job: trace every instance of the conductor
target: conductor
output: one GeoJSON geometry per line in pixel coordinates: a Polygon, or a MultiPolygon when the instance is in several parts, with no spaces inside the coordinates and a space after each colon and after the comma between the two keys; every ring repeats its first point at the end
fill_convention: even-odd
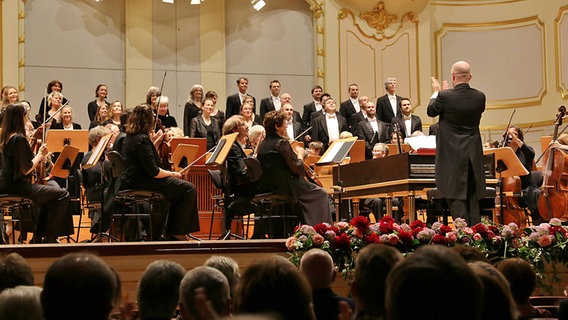
{"type": "Polygon", "coordinates": [[[479,128],[480,120],[485,108],[486,97],[484,93],[470,87],[469,82],[472,77],[469,64],[464,61],[458,61],[451,67],[452,84],[453,88],[449,89],[448,83],[444,81],[442,87],[437,79],[432,77],[432,88],[434,92],[427,108],[427,114],[431,117],[439,116],[439,129],[436,141],[438,148],[435,162],[436,174],[436,186],[446,200],[453,219],[464,218],[471,227],[480,222],[480,216],[479,201],[485,190],[485,182],[482,143],[479,128]]]}

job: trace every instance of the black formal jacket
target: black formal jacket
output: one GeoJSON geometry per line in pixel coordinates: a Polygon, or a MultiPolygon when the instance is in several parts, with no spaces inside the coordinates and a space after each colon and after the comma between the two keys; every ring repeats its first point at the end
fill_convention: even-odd
{"type": "Polygon", "coordinates": [[[378,119],[382,121],[387,123],[391,123],[394,117],[401,114],[401,111],[399,106],[402,98],[398,95],[396,95],[397,110],[397,114],[394,114],[387,93],[377,99],[376,108],[376,112],[378,119]]]}
{"type": "Polygon", "coordinates": [[[184,135],[189,136],[190,136],[190,130],[191,120],[196,117],[197,117],[201,110],[198,106],[193,103],[187,102],[185,103],[184,112],[184,118],[183,127],[184,135]]]}
{"type": "Polygon", "coordinates": [[[354,133],[354,128],[352,128],[352,119],[353,115],[357,113],[357,112],[350,98],[345,101],[341,102],[340,107],[340,112],[343,117],[346,118],[350,132],[354,133]]]}
{"type": "MultiPolygon", "coordinates": [[[[225,113],[227,119],[234,115],[239,115],[240,112],[241,102],[240,98],[238,93],[235,94],[227,97],[226,104],[226,109],[225,113]]],[[[253,96],[253,113],[256,113],[256,100],[253,96]]]]}
{"type": "MultiPolygon", "coordinates": [[[[419,116],[413,115],[411,113],[411,131],[410,135],[416,131],[422,131],[422,124],[421,120],[419,116]]],[[[391,125],[393,125],[396,123],[401,131],[402,140],[403,139],[407,137],[406,133],[406,129],[403,118],[398,116],[397,116],[392,119],[391,125]]]]}
{"type": "Polygon", "coordinates": [[[461,83],[450,89],[440,91],[435,99],[430,100],[427,110],[428,116],[432,117],[439,116],[439,130],[436,136],[437,149],[436,158],[436,184],[443,197],[450,199],[467,200],[467,192],[468,170],[469,161],[472,165],[478,198],[483,197],[485,189],[485,178],[484,163],[481,138],[479,127],[481,116],[485,109],[486,98],[484,93],[472,88],[466,83],[461,83]]]}
{"type": "MultiPolygon", "coordinates": [[[[60,122],[56,122],[58,123],[52,124],[51,129],[64,129],[63,126],[64,125],[60,122]]],[[[72,124],[73,126],[73,130],[80,130],[82,128],[81,125],[78,124],[73,122],[72,124]]]]}
{"type": "MultiPolygon", "coordinates": [[[[191,120],[190,131],[190,138],[207,138],[207,127],[202,117],[198,116],[191,120]]],[[[213,131],[213,141],[208,141],[207,146],[215,145],[221,136],[220,126],[217,118],[211,116],[211,123],[213,131]]]]}
{"type": "Polygon", "coordinates": [[[366,118],[358,123],[355,127],[356,136],[357,136],[359,140],[365,140],[365,155],[366,159],[372,159],[372,150],[375,144],[379,142],[385,142],[389,140],[390,136],[390,132],[389,125],[379,120],[377,121],[378,127],[378,132],[376,135],[371,125],[366,118]]]}
{"type": "Polygon", "coordinates": [[[262,99],[260,105],[260,122],[261,120],[261,123],[264,118],[265,114],[271,111],[275,111],[275,108],[273,103],[272,96],[269,96],[269,97],[262,99]]]}
{"type": "MultiPolygon", "coordinates": [[[[326,120],[326,116],[319,116],[313,120],[311,133],[312,141],[319,141],[323,143],[326,150],[329,145],[329,136],[327,124],[326,120]]],[[[339,127],[339,134],[343,131],[347,131],[347,123],[344,117],[340,115],[340,114],[336,112],[337,119],[339,127]]]]}
{"type": "Polygon", "coordinates": [[[311,124],[311,117],[312,113],[317,111],[316,109],[315,102],[313,101],[303,106],[302,125],[303,123],[304,128],[308,128],[311,124]]]}
{"type": "Polygon", "coordinates": [[[122,153],[124,160],[125,168],[121,176],[121,188],[125,189],[130,188],[144,188],[144,185],[151,184],[155,176],[159,173],[161,162],[159,155],[149,136],[145,134],[138,134],[134,135],[126,135],[122,149],[122,153]]]}
{"type": "MultiPolygon", "coordinates": [[[[173,127],[177,127],[177,122],[175,118],[175,117],[172,116],[167,114],[165,115],[158,115],[158,119],[159,119],[163,127],[168,128],[173,127]]],[[[158,130],[161,128],[155,128],[158,130]]]]}

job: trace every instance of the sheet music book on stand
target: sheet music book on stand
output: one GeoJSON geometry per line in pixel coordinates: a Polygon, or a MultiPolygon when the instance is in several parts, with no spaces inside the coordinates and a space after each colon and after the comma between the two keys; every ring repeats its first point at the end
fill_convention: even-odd
{"type": "Polygon", "coordinates": [[[340,164],[347,155],[355,143],[358,137],[352,137],[350,138],[334,140],[332,143],[316,164],[318,166],[333,164],[340,164]]]}
{"type": "Polygon", "coordinates": [[[100,158],[107,148],[112,136],[112,132],[102,137],[97,145],[92,151],[91,155],[88,160],[86,164],[82,166],[84,169],[88,169],[94,167],[98,162],[100,158]]]}
{"type": "Polygon", "coordinates": [[[211,156],[207,160],[205,164],[209,166],[218,166],[224,163],[228,155],[230,149],[236,138],[239,133],[230,133],[232,134],[225,135],[220,138],[216,147],[211,156]]]}

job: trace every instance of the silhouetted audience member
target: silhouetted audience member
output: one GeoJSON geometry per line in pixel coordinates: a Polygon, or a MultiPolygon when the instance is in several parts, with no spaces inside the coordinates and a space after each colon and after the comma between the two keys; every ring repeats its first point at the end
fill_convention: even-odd
{"type": "Polygon", "coordinates": [[[8,288],[0,293],[0,319],[13,320],[43,320],[42,310],[41,306],[40,297],[42,289],[40,287],[30,286],[18,286],[14,288],[8,288]]]}
{"type": "Polygon", "coordinates": [[[493,266],[486,262],[478,261],[474,262],[470,262],[469,265],[481,281],[483,285],[483,309],[481,319],[488,320],[516,320],[518,315],[515,304],[510,291],[508,283],[504,276],[493,266]]]}
{"type": "Polygon", "coordinates": [[[86,253],[73,253],[64,256],[53,263],[46,272],[43,291],[41,295],[41,301],[45,320],[63,319],[70,320],[107,320],[114,304],[117,284],[115,275],[109,266],[100,258],[94,255],[86,253]]]}
{"type": "Polygon", "coordinates": [[[223,273],[228,281],[230,290],[231,298],[233,298],[236,288],[241,276],[239,266],[237,262],[233,259],[229,257],[225,256],[220,256],[214,255],[205,261],[204,266],[208,266],[217,269],[223,273]]]}
{"type": "Polygon", "coordinates": [[[270,315],[281,319],[310,320],[316,319],[312,307],[312,296],[309,283],[298,271],[294,265],[284,257],[278,256],[274,256],[252,262],[246,269],[243,274],[237,291],[235,309],[237,314],[257,314],[270,315]]]}
{"type": "Polygon", "coordinates": [[[351,284],[351,291],[356,303],[355,314],[354,319],[384,319],[386,314],[385,307],[386,280],[388,275],[397,263],[403,259],[402,254],[394,247],[382,244],[370,244],[361,250],[357,256],[354,280],[351,284]]]}
{"type": "Polygon", "coordinates": [[[304,274],[309,282],[312,289],[313,305],[315,315],[318,320],[337,319],[339,312],[339,302],[344,301],[349,304],[353,310],[355,306],[353,300],[336,294],[331,288],[331,286],[336,276],[333,260],[330,254],[322,249],[314,248],[303,254],[300,264],[300,272],[304,274]]]}
{"type": "Polygon", "coordinates": [[[410,319],[432,320],[457,319],[480,319],[483,308],[483,291],[481,282],[462,257],[447,247],[439,245],[422,246],[414,253],[400,262],[388,275],[386,299],[387,318],[391,320],[410,319]]]}
{"type": "Polygon", "coordinates": [[[551,313],[547,310],[543,309],[538,309],[531,305],[529,298],[534,290],[536,283],[536,274],[529,262],[520,258],[510,258],[503,260],[497,265],[497,269],[502,273],[509,282],[510,289],[518,310],[520,313],[519,319],[540,318],[546,318],[551,317],[551,313]]]}
{"type": "Polygon", "coordinates": [[[20,285],[29,286],[33,286],[34,282],[34,277],[31,268],[23,257],[17,253],[10,253],[10,254],[0,257],[0,292],[7,288],[13,288],[20,285]]]}
{"type": "Polygon", "coordinates": [[[206,266],[201,266],[193,269],[186,273],[181,282],[179,290],[180,302],[180,306],[183,319],[190,320],[201,320],[212,319],[209,317],[203,316],[200,308],[203,307],[203,299],[206,299],[212,308],[211,312],[215,312],[220,317],[231,315],[231,302],[229,284],[227,278],[218,270],[214,268],[206,266]]]}
{"type": "Polygon", "coordinates": [[[139,281],[137,295],[140,320],[157,320],[161,319],[168,320],[173,317],[177,306],[179,302],[179,286],[185,274],[185,270],[182,266],[175,262],[167,260],[158,260],[149,264],[142,275],[139,281]]]}

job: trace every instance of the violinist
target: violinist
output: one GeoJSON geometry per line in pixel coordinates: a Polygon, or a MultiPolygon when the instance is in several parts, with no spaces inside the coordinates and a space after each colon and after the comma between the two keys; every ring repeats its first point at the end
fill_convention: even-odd
{"type": "Polygon", "coordinates": [[[286,114],[282,111],[271,111],[266,114],[264,120],[264,126],[266,130],[266,137],[258,148],[258,157],[263,169],[263,174],[258,184],[259,192],[273,192],[289,196],[292,204],[297,204],[298,214],[301,222],[312,226],[322,222],[332,223],[331,208],[327,192],[323,189],[303,179],[304,170],[303,159],[305,150],[299,147],[295,153],[287,139],[286,126],[286,114]]]}
{"type": "MultiPolygon", "coordinates": [[[[61,93],[63,89],[63,85],[61,81],[57,80],[53,80],[48,83],[47,87],[47,91],[48,97],[52,92],[57,92],[61,93]]],[[[46,98],[44,97],[41,102],[38,114],[42,116],[43,116],[44,111],[46,103],[46,98]]],[[[62,96],[62,104],[67,104],[68,100],[62,96]]],[[[49,96],[47,102],[49,108],[49,96]]],[[[44,121],[39,121],[42,122],[44,121]]]]}
{"type": "Polygon", "coordinates": [[[512,126],[508,129],[504,145],[510,147],[514,151],[516,156],[527,170],[529,174],[519,177],[521,181],[521,186],[523,193],[523,198],[520,204],[524,207],[522,201],[530,211],[533,223],[533,225],[538,225],[545,220],[540,215],[538,209],[538,201],[540,194],[540,190],[534,181],[531,173],[535,155],[535,152],[533,148],[524,143],[524,136],[522,130],[516,126],[512,126]]]}
{"type": "MultiPolygon", "coordinates": [[[[52,125],[59,121],[60,115],[59,110],[62,106],[63,102],[63,95],[58,91],[54,91],[49,94],[47,98],[49,110],[48,109],[46,118],[49,118],[53,116],[51,123],[52,125]]],[[[37,121],[42,123],[48,119],[44,119],[43,113],[39,113],[35,116],[37,121]]]]}
{"type": "MultiPolygon", "coordinates": [[[[164,194],[169,204],[169,213],[164,215],[160,224],[165,225],[165,238],[171,240],[186,240],[189,233],[200,231],[197,204],[197,194],[194,185],[182,179],[182,175],[178,172],[168,171],[161,168],[159,156],[149,135],[154,125],[154,118],[150,105],[137,105],[125,124],[126,136],[124,140],[121,152],[124,158],[125,168],[120,177],[120,190],[135,188],[158,191],[164,194]]],[[[153,233],[155,239],[160,236],[159,232],[153,233]]],[[[152,230],[163,230],[159,227],[152,230]]]]}
{"type": "Polygon", "coordinates": [[[66,236],[73,234],[73,220],[66,209],[69,203],[69,193],[51,181],[46,184],[31,184],[31,173],[44,159],[47,155],[48,151],[45,144],[40,147],[38,153],[34,155],[25,136],[25,109],[20,103],[7,105],[0,135],[0,148],[2,152],[2,162],[3,166],[0,172],[0,192],[14,194],[29,198],[33,201],[32,207],[34,218],[34,243],[52,243],[57,242],[57,237],[66,236]]]}
{"type": "Polygon", "coordinates": [[[234,133],[238,133],[236,139],[231,147],[226,160],[227,165],[226,176],[228,183],[226,190],[224,190],[225,202],[224,233],[230,229],[232,218],[235,214],[241,214],[254,211],[251,205],[251,199],[256,193],[255,185],[250,180],[250,172],[243,160],[247,157],[244,151],[250,129],[246,125],[243,117],[238,115],[228,118],[223,127],[223,135],[234,133]]]}
{"type": "Polygon", "coordinates": [[[34,121],[32,121],[29,117],[31,110],[31,106],[29,102],[23,99],[20,103],[24,106],[26,112],[25,115],[26,123],[25,127],[26,131],[26,136],[29,138],[34,131],[34,129],[38,127],[38,123],[34,121]]]}
{"type": "Polygon", "coordinates": [[[202,111],[200,115],[196,117],[191,120],[190,131],[190,138],[207,138],[207,150],[213,148],[217,143],[221,135],[219,120],[216,118],[211,116],[211,112],[213,111],[213,101],[210,99],[205,99],[202,111]]]}
{"type": "MultiPolygon", "coordinates": [[[[157,116],[160,121],[162,125],[162,130],[172,127],[177,127],[177,123],[175,118],[169,114],[168,110],[169,102],[169,98],[166,96],[161,96],[159,99],[159,103],[157,112],[158,116],[157,116]]],[[[160,128],[156,128],[156,132],[158,129],[160,128]]]]}

